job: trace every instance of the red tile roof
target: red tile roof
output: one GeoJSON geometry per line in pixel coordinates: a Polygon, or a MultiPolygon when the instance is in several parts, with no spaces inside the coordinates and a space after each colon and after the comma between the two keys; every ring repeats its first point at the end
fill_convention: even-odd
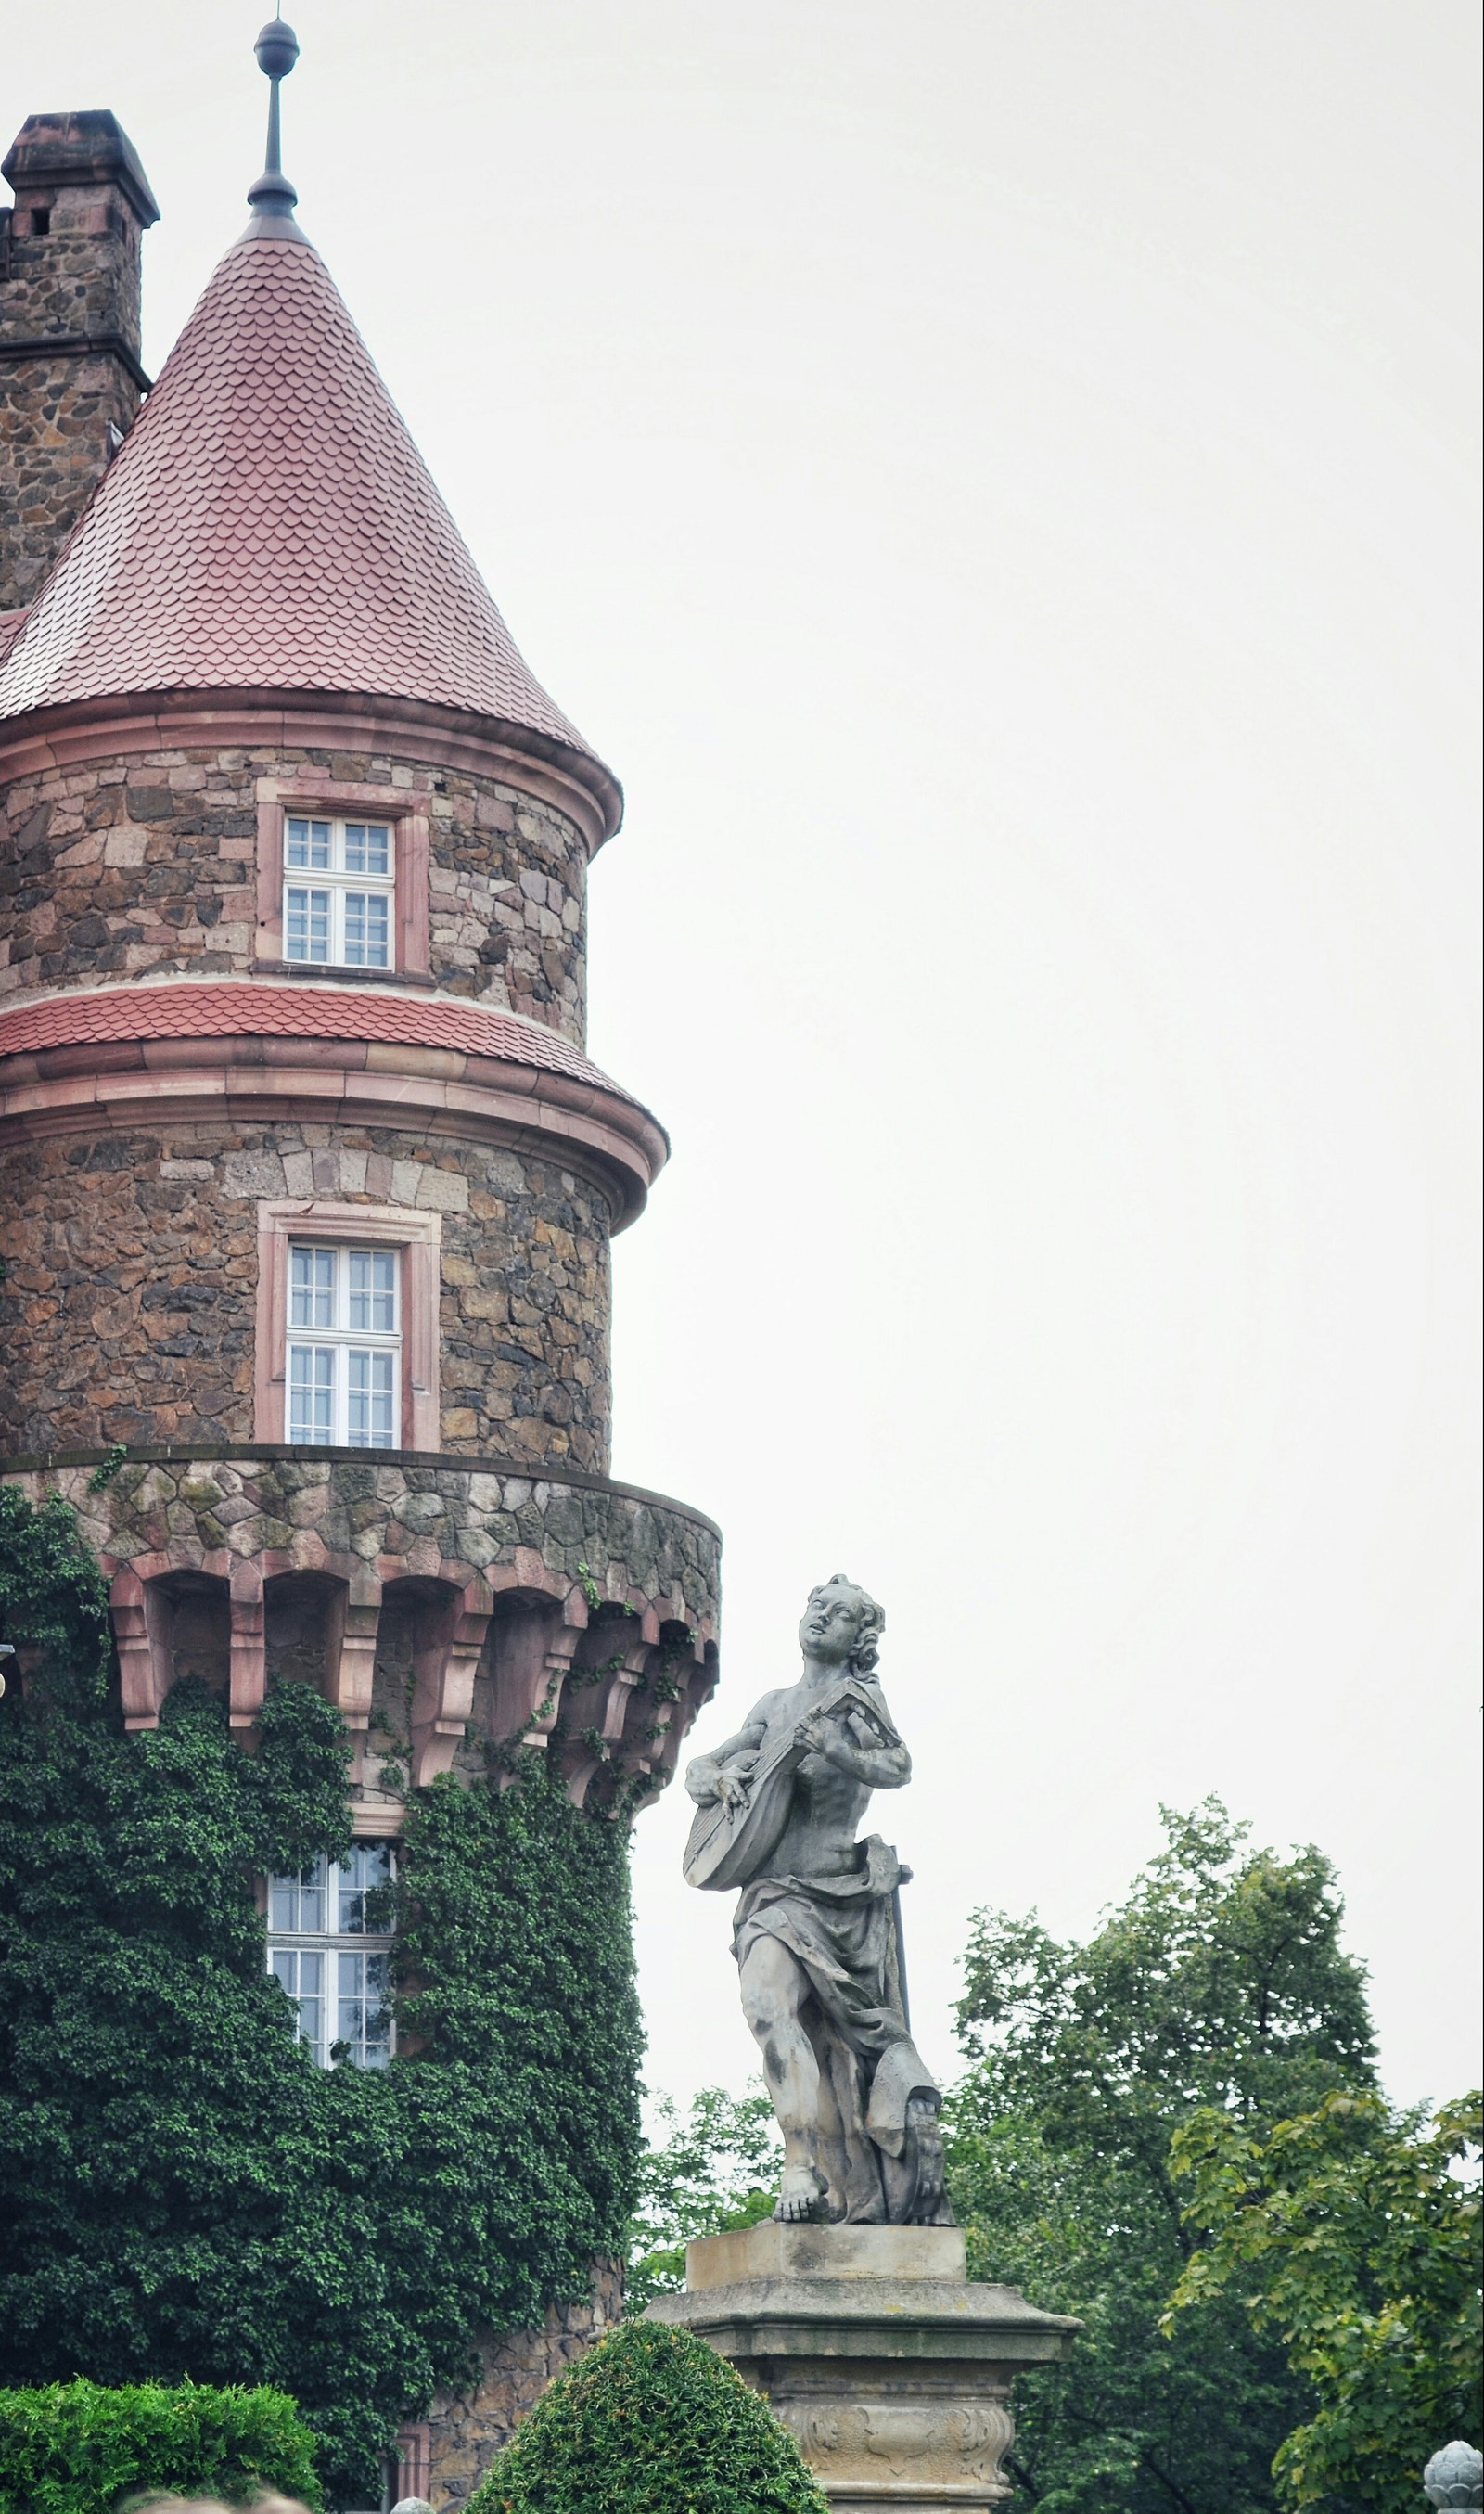
{"type": "Polygon", "coordinates": [[[317,251],[301,236],[248,232],[222,259],[129,435],[0,665],[0,718],[97,697],[177,690],[317,691],[402,698],[482,714],[563,761],[613,803],[613,780],[525,666],[317,251]]]}
{"type": "Polygon", "coordinates": [[[437,1047],[532,1067],[593,1085],[627,1101],[628,1095],[560,1034],[511,1013],[447,998],[310,985],[201,980],[70,992],[0,1014],[0,1057],[111,1040],[265,1035],[437,1047]]]}

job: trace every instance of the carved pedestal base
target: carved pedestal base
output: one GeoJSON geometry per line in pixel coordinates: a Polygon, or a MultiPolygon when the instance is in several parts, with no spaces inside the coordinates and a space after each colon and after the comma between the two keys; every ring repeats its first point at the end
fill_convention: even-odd
{"type": "Polygon", "coordinates": [[[1015,2373],[1026,2365],[1063,2359],[1079,2325],[1036,2309],[1009,2287],[966,2283],[963,2233],[953,2228],[784,2226],[769,2222],[743,2232],[705,2239],[687,2248],[687,2290],[652,2303],[650,2316],[687,2328],[727,2357],[790,2429],[836,2514],[932,2514],[997,2505],[1012,2494],[1000,2462],[1015,2434],[1008,2402],[1015,2373]]]}

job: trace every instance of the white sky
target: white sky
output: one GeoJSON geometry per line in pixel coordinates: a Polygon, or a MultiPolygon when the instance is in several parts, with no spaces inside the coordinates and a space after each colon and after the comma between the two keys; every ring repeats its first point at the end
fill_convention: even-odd
{"type": "MultiPolygon", "coordinates": [[[[1157,1844],[1156,1805],[1220,1791],[1266,1841],[1315,1840],[1337,1859],[1398,2096],[1457,2091],[1476,2071],[1472,305],[1474,9],[1452,0],[544,0],[537,7],[296,0],[303,59],[285,93],[286,159],[302,210],[537,672],[626,781],[630,820],[593,875],[593,1052],[670,1123],[677,1153],[645,1219],[617,1248],[617,1471],[706,1507],[727,1531],[726,1680],[702,1744],[794,1669],[793,1628],[808,1585],[843,1567],[886,1602],[886,1691],[916,1751],[917,1782],[876,1817],[915,1868],[906,1924],[920,2040],[942,2066],[966,1914],[986,1901],[1084,1933],[1157,1844]]],[[[166,214],[146,246],[146,363],[156,366],[245,212],[264,113],[249,17],[218,0],[58,0],[7,20],[7,138],[30,109],[111,104],[136,142],[166,214]]],[[[678,1790],[641,1823],[636,1873],[653,2084],[678,2091],[752,2072],[728,1952],[728,1904],[679,1883],[689,1804],[678,1790]]]]}

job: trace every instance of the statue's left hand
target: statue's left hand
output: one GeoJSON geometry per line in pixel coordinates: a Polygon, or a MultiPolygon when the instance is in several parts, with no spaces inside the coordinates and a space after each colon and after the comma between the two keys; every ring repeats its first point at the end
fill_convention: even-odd
{"type": "Polygon", "coordinates": [[[728,1808],[738,1808],[745,1804],[757,1758],[754,1754],[745,1754],[718,1772],[717,1795],[728,1808]]]}

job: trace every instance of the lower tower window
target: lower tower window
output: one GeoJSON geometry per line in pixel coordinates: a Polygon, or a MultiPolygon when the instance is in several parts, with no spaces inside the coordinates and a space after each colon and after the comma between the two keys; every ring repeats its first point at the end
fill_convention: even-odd
{"type": "Polygon", "coordinates": [[[297,2007],[299,2034],[322,2068],[342,2062],[361,2068],[385,2068],[393,2051],[389,1967],[392,1934],[375,1925],[383,1917],[369,1899],[391,1885],[393,1873],[391,1845],[383,1843],[356,1843],[343,1862],[321,1860],[301,1875],[272,1877],[268,1883],[268,1967],[297,2007]]]}
{"type": "Polygon", "coordinates": [[[390,1449],[399,1445],[401,1375],[399,1252],[393,1249],[291,1242],[289,1252],[289,1319],[287,1360],[287,1437],[290,1442],[390,1449]]]}

